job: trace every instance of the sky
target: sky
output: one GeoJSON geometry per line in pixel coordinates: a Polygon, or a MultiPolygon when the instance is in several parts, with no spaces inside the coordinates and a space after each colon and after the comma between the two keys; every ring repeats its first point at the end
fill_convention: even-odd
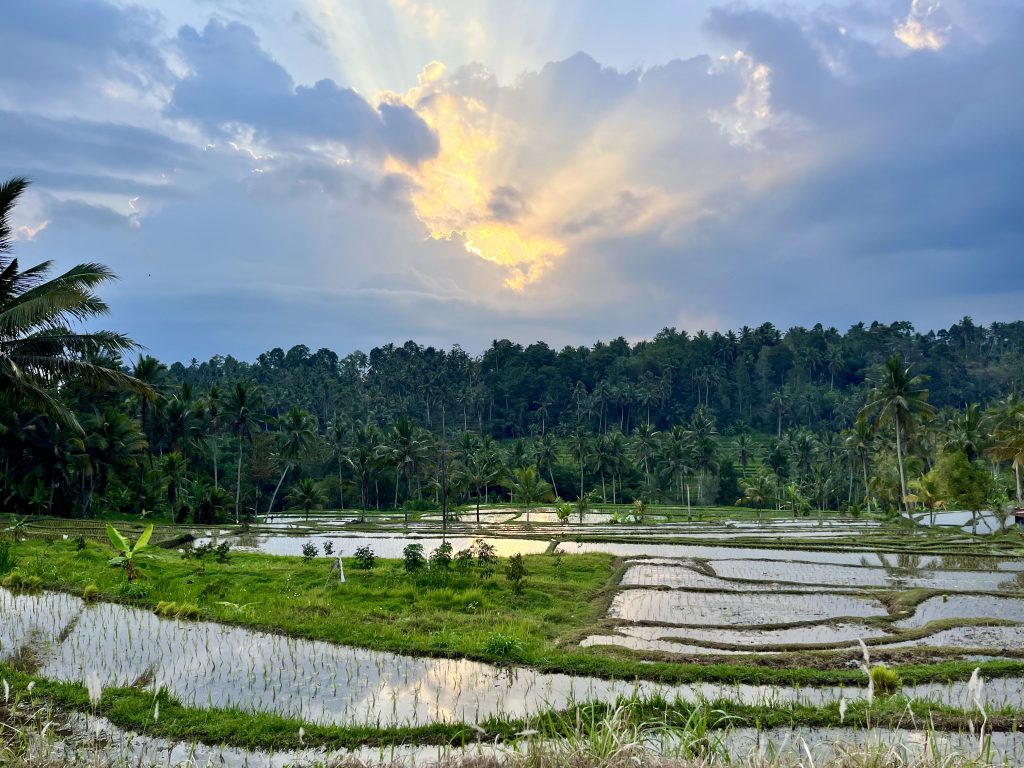
{"type": "Polygon", "coordinates": [[[577,345],[615,337],[649,338],[668,325],[693,333],[762,324],[847,327],[855,322],[910,320],[920,329],[946,327],[966,314],[983,323],[1024,317],[1024,172],[1024,5],[1016,0],[881,0],[758,2],[563,0],[36,0],[7,4],[0,34],[0,177],[27,176],[33,183],[13,216],[22,266],[52,259],[56,270],[89,260],[109,265],[121,279],[102,291],[112,310],[105,322],[168,362],[228,353],[247,360],[275,346],[329,347],[340,353],[406,340],[479,352],[495,338],[577,345]]]}

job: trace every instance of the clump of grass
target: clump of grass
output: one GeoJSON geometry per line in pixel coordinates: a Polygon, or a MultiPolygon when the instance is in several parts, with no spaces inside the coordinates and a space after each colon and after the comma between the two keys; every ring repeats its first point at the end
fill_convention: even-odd
{"type": "Polygon", "coordinates": [[[12,540],[5,538],[0,538],[0,574],[7,573],[13,570],[16,564],[16,558],[14,554],[14,546],[12,540]]]}
{"type": "Polygon", "coordinates": [[[24,575],[18,570],[13,570],[3,579],[2,584],[3,587],[12,591],[33,592],[40,590],[43,584],[42,580],[39,576],[33,575],[24,575]]]}
{"type": "Polygon", "coordinates": [[[100,592],[98,586],[94,583],[90,583],[83,588],[82,597],[83,601],[88,602],[92,602],[99,598],[100,592]]]}
{"type": "Polygon", "coordinates": [[[199,607],[194,603],[179,603],[172,601],[159,601],[154,611],[157,615],[166,618],[172,618],[190,620],[194,620],[198,618],[199,614],[199,607]]]}
{"type": "Polygon", "coordinates": [[[882,664],[877,664],[871,668],[869,673],[875,693],[880,696],[886,696],[891,695],[899,691],[903,684],[903,680],[897,671],[890,668],[882,664]]]}
{"type": "Polygon", "coordinates": [[[483,648],[484,652],[491,656],[498,658],[516,658],[521,656],[524,650],[522,645],[516,638],[500,633],[495,633],[487,637],[484,642],[483,648]]]}

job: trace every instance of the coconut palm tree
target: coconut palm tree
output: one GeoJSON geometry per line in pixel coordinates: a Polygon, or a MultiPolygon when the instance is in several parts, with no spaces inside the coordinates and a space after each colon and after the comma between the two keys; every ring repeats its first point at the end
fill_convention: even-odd
{"type": "Polygon", "coordinates": [[[744,496],[736,502],[755,507],[757,511],[758,522],[762,521],[763,509],[775,498],[775,484],[771,477],[765,472],[759,472],[753,480],[744,486],[744,496]]]}
{"type": "Polygon", "coordinates": [[[1018,504],[1022,502],[1022,489],[1021,468],[1024,463],[1024,402],[1015,398],[1008,398],[997,411],[994,417],[994,426],[992,434],[993,443],[989,450],[992,456],[998,461],[1011,461],[1015,475],[1016,497],[1018,504]]]}
{"type": "Polygon", "coordinates": [[[307,477],[299,480],[292,488],[286,498],[294,508],[299,508],[304,510],[306,520],[308,521],[310,509],[320,509],[326,502],[327,496],[321,486],[312,479],[307,477]]]}
{"type": "Polygon", "coordinates": [[[881,376],[869,395],[857,418],[871,423],[873,431],[877,432],[882,426],[891,423],[894,428],[896,453],[900,479],[901,503],[906,506],[902,498],[907,495],[907,485],[904,464],[904,440],[911,434],[918,420],[931,417],[935,409],[928,401],[929,391],[923,386],[928,378],[922,375],[911,375],[912,366],[904,366],[897,354],[887,360],[881,376]]]}
{"type": "Polygon", "coordinates": [[[657,448],[658,433],[649,422],[638,425],[634,430],[631,437],[633,458],[636,465],[644,467],[645,487],[649,493],[651,488],[650,463],[657,448]]]}
{"type": "Polygon", "coordinates": [[[106,266],[94,263],[79,264],[61,275],[49,278],[52,262],[47,261],[23,270],[11,255],[14,235],[10,218],[13,208],[29,183],[24,178],[14,178],[0,184],[0,388],[28,401],[80,434],[81,428],[73,414],[53,393],[56,388],[72,380],[96,387],[122,387],[148,396],[152,390],[110,363],[138,347],[128,336],[108,331],[77,332],[72,326],[108,313],[108,307],[94,291],[96,287],[117,278],[106,266]]]}
{"type": "Polygon", "coordinates": [[[539,503],[545,501],[549,501],[553,498],[551,486],[541,478],[533,466],[526,466],[514,470],[509,483],[512,501],[525,507],[527,514],[526,521],[529,525],[531,509],[539,503]]]}
{"type": "Polygon", "coordinates": [[[259,390],[252,384],[246,381],[236,382],[234,389],[230,390],[225,407],[232,431],[238,437],[238,457],[236,481],[235,508],[236,523],[240,522],[241,496],[241,470],[243,462],[244,443],[258,428],[257,410],[261,395],[259,390]]]}
{"type": "Polygon", "coordinates": [[[750,462],[754,457],[756,446],[752,436],[746,433],[743,433],[736,437],[735,445],[737,453],[737,457],[745,474],[750,462]]]}
{"type": "Polygon", "coordinates": [[[272,494],[267,510],[268,514],[272,512],[278,492],[287,474],[294,466],[301,456],[309,452],[316,440],[315,424],[310,414],[296,406],[292,406],[279,422],[279,454],[284,461],[284,468],[277,484],[272,494]]]}
{"type": "Polygon", "coordinates": [[[535,461],[539,470],[546,469],[555,495],[559,495],[553,472],[553,466],[558,462],[558,442],[554,433],[544,433],[539,440],[535,441],[534,450],[535,461]]]}

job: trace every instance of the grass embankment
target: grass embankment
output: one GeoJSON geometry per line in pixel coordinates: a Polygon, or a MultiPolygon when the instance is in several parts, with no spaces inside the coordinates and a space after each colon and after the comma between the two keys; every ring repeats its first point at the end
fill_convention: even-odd
{"type": "MultiPolygon", "coordinates": [[[[312,723],[281,715],[222,708],[198,709],[182,705],[165,691],[124,688],[106,688],[98,701],[91,701],[85,685],[40,679],[0,663],[0,676],[10,684],[12,709],[32,712],[44,706],[59,711],[77,711],[103,716],[121,729],[173,741],[198,742],[269,751],[319,747],[335,750],[367,746],[381,747],[409,744],[462,746],[479,742],[512,741],[528,736],[543,740],[554,738],[583,738],[606,727],[614,711],[618,730],[628,726],[663,733],[674,727],[684,734],[698,720],[705,729],[717,730],[747,727],[766,729],[789,727],[910,728],[926,723],[935,730],[964,731],[980,713],[898,696],[876,699],[870,707],[863,701],[849,702],[844,713],[838,701],[821,706],[793,703],[772,706],[743,704],[727,700],[687,702],[659,698],[579,705],[564,711],[544,710],[525,718],[490,718],[475,725],[442,721],[420,726],[338,725],[312,723]]],[[[987,729],[997,731],[1016,731],[1024,721],[1023,711],[1007,708],[989,711],[987,729]]]]}
{"type": "MultiPolygon", "coordinates": [[[[254,554],[231,554],[229,563],[219,564],[210,556],[203,560],[185,559],[176,551],[153,550],[141,565],[143,577],[128,586],[123,572],[108,565],[111,549],[88,541],[81,550],[76,542],[27,540],[15,546],[19,572],[39,578],[43,586],[82,595],[88,589],[91,598],[128,604],[151,610],[170,603],[188,607],[188,617],[223,622],[300,637],[413,655],[460,657],[500,664],[514,663],[549,672],[629,680],[643,679],[672,684],[699,682],[793,685],[863,685],[862,673],[848,667],[842,654],[821,658],[815,666],[795,666],[756,656],[726,662],[667,658],[644,659],[619,649],[578,647],[579,638],[609,622],[605,615],[620,578],[623,562],[604,554],[525,556],[527,575],[524,589],[518,594],[504,575],[505,560],[492,576],[460,575],[453,569],[445,576],[405,574],[399,560],[380,560],[372,571],[357,570],[353,559],[345,559],[346,584],[338,585],[329,574],[329,561],[254,554]]],[[[978,663],[952,660],[933,664],[909,664],[898,668],[906,684],[965,681],[978,663]]],[[[1024,661],[982,661],[982,672],[989,677],[1024,674],[1024,661]]]]}

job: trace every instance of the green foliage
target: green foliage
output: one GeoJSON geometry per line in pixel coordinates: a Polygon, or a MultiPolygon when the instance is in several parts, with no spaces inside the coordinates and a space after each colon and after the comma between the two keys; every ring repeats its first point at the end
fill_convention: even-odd
{"type": "Polygon", "coordinates": [[[872,666],[869,673],[873,684],[875,693],[880,696],[886,696],[891,695],[899,691],[903,684],[902,678],[896,670],[881,664],[872,666]]]}
{"type": "Polygon", "coordinates": [[[14,542],[7,538],[0,538],[0,575],[6,574],[15,568],[17,561],[14,550],[14,542]]]}
{"type": "Polygon", "coordinates": [[[500,659],[515,659],[521,657],[523,653],[523,645],[516,638],[500,633],[495,633],[488,636],[485,640],[483,646],[484,652],[490,656],[500,659]]]}
{"type": "Polygon", "coordinates": [[[329,540],[324,543],[324,554],[327,556],[332,556],[334,553],[334,544],[329,540]]]}
{"type": "Polygon", "coordinates": [[[523,583],[527,575],[524,559],[521,553],[518,553],[509,558],[506,568],[506,577],[511,584],[514,593],[521,594],[523,587],[523,583]]]}
{"type": "Polygon", "coordinates": [[[302,546],[302,557],[305,563],[309,563],[319,556],[319,550],[316,545],[311,542],[305,542],[302,546]]]}
{"type": "Polygon", "coordinates": [[[153,611],[159,616],[165,618],[171,618],[187,620],[196,620],[200,613],[198,605],[194,603],[180,603],[172,601],[159,601],[153,611]]]}
{"type": "Polygon", "coordinates": [[[494,546],[481,539],[477,539],[473,545],[477,553],[477,559],[480,572],[482,578],[489,578],[494,572],[498,561],[497,552],[494,546]]]}
{"type": "Polygon", "coordinates": [[[417,512],[425,512],[436,511],[441,507],[433,501],[428,499],[411,499],[404,502],[403,507],[406,511],[417,512]]]}
{"type": "Polygon", "coordinates": [[[357,569],[369,571],[375,567],[376,557],[372,549],[367,544],[359,547],[355,550],[354,557],[357,569]]]}
{"type": "Polygon", "coordinates": [[[88,583],[83,589],[82,594],[82,598],[86,603],[95,601],[100,595],[99,587],[94,583],[88,583]]]}
{"type": "Polygon", "coordinates": [[[430,555],[429,560],[431,570],[448,571],[452,561],[452,553],[453,549],[450,543],[444,542],[435,549],[430,555]]]}
{"type": "Polygon", "coordinates": [[[139,554],[146,549],[153,532],[153,524],[149,524],[133,545],[119,532],[112,525],[106,524],[106,531],[109,539],[114,548],[119,554],[108,561],[110,565],[124,569],[129,583],[137,577],[138,572],[135,564],[139,554]]]}
{"type": "Polygon", "coordinates": [[[406,573],[415,573],[420,571],[425,567],[426,563],[422,544],[409,544],[403,550],[403,567],[406,573]]]}
{"type": "Polygon", "coordinates": [[[974,512],[980,511],[986,506],[992,491],[992,479],[990,471],[980,463],[972,463],[961,450],[947,450],[941,455],[933,471],[935,480],[942,498],[948,508],[960,508],[974,512]]]}
{"type": "Polygon", "coordinates": [[[15,569],[10,572],[0,583],[3,587],[12,591],[34,592],[40,590],[43,585],[41,577],[34,575],[26,575],[15,569]]]}
{"type": "Polygon", "coordinates": [[[458,551],[454,558],[455,569],[459,574],[464,576],[469,574],[472,569],[474,563],[473,552],[472,548],[465,548],[458,551]]]}

